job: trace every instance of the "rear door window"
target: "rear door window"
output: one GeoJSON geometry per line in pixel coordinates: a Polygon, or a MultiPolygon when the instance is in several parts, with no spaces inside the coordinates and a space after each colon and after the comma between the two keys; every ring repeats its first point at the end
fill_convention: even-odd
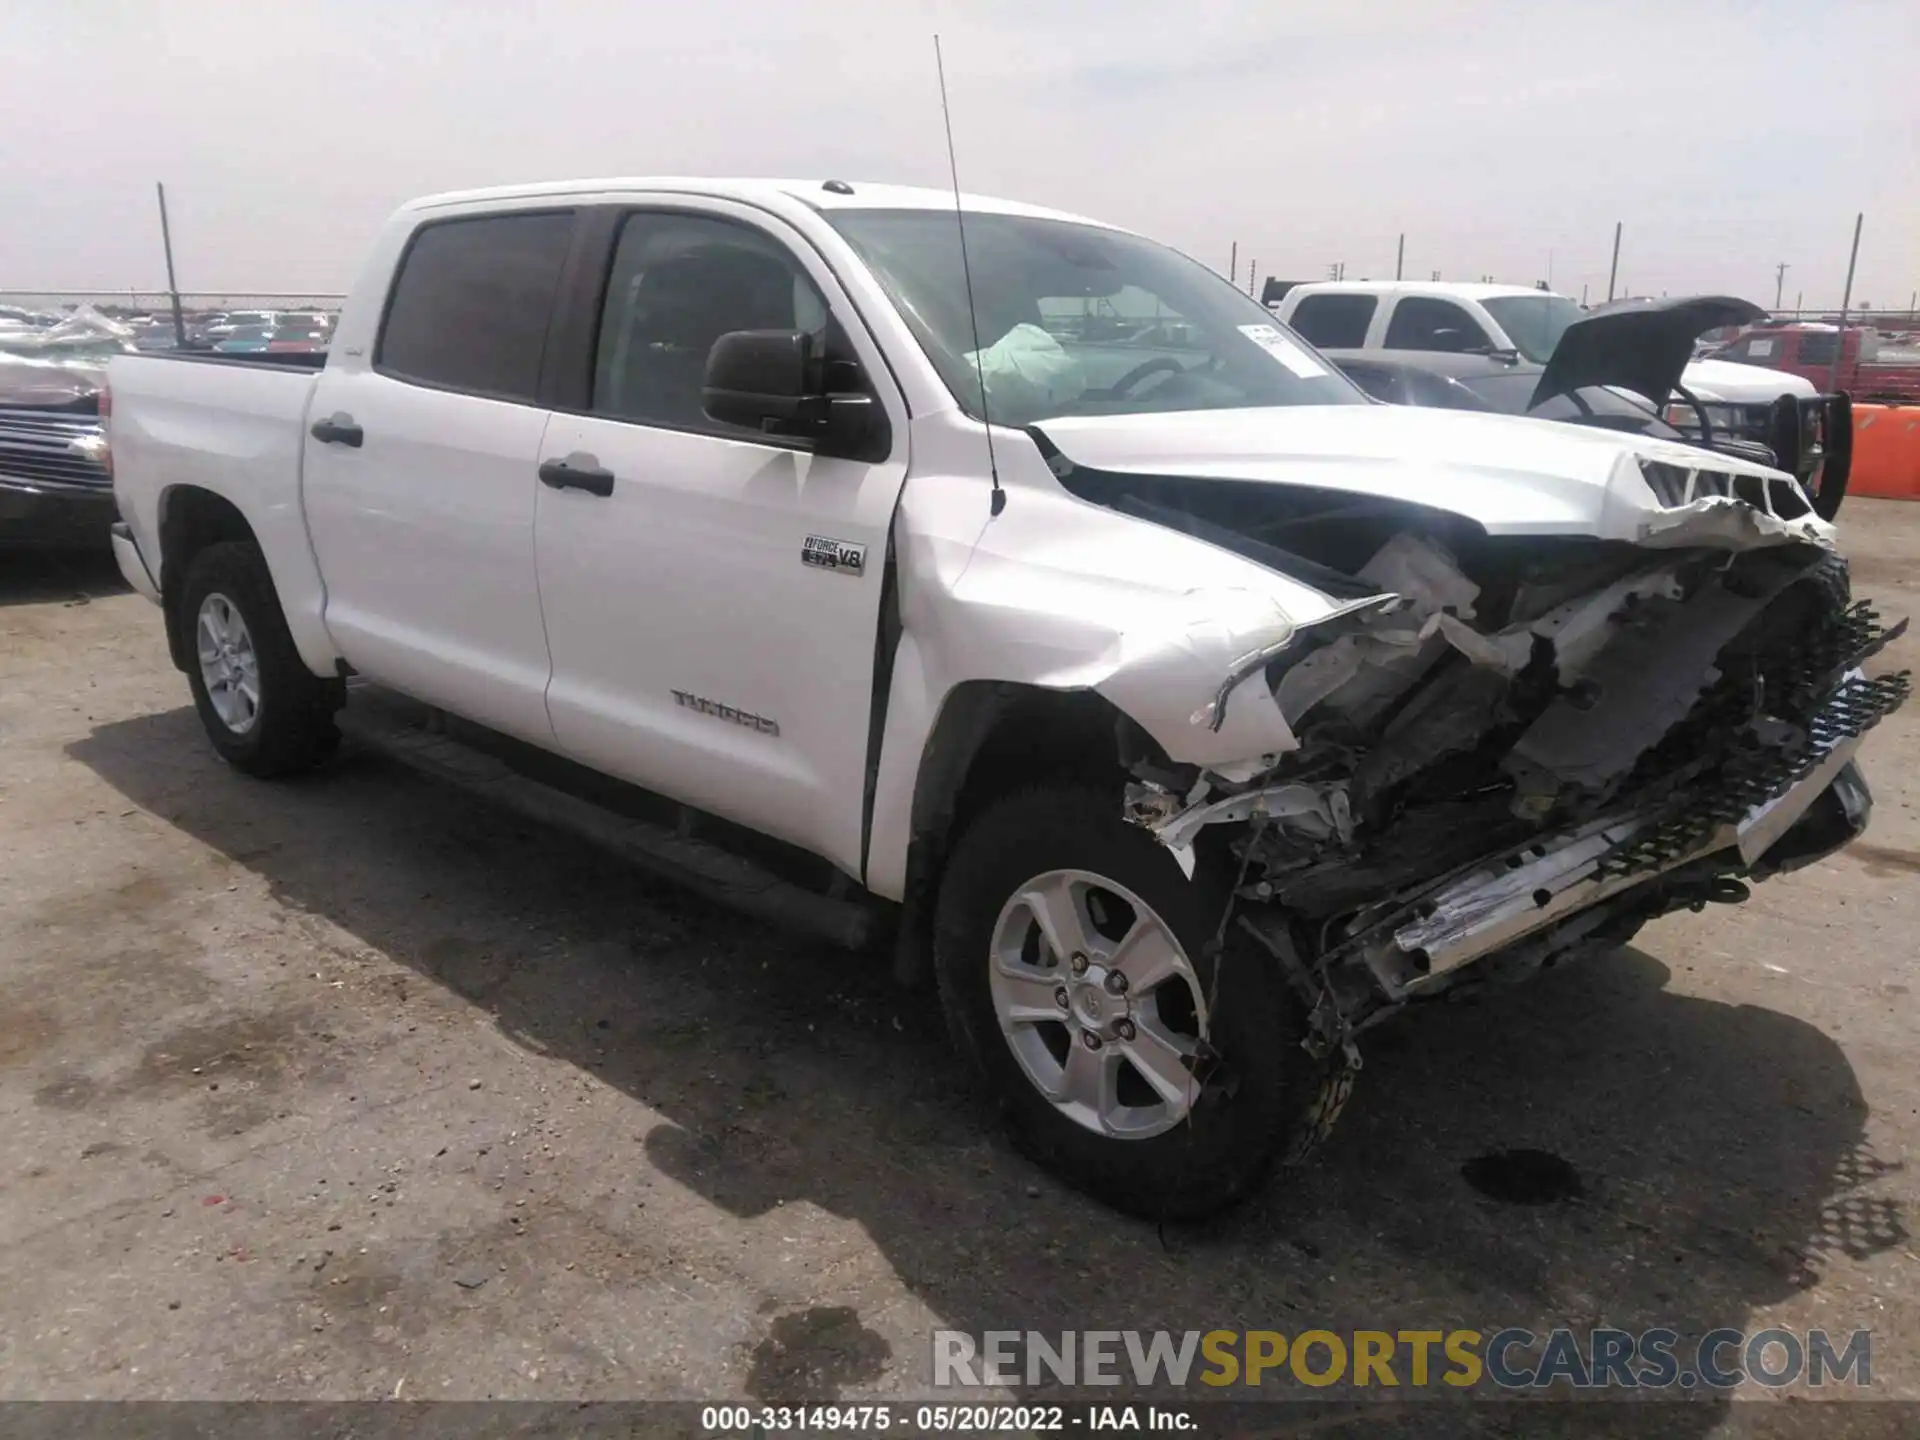
{"type": "Polygon", "coordinates": [[[531,403],[536,399],[548,325],[573,229],[572,211],[507,214],[434,222],[418,230],[401,261],[376,353],[375,368],[396,378],[442,388],[531,403]]]}
{"type": "Polygon", "coordinates": [[[1431,297],[1411,296],[1399,299],[1394,308],[1383,343],[1385,348],[1458,353],[1490,347],[1491,342],[1484,329],[1463,307],[1451,301],[1431,297]]]}
{"type": "Polygon", "coordinates": [[[1288,322],[1295,331],[1315,346],[1322,349],[1357,349],[1365,346],[1368,329],[1377,305],[1376,296],[1354,294],[1314,294],[1301,299],[1288,322]]]}

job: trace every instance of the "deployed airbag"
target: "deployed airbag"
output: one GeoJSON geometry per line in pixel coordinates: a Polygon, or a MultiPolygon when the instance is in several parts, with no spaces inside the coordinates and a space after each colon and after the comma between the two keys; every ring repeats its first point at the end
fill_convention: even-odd
{"type": "Polygon", "coordinates": [[[1052,335],[1038,325],[1021,322],[988,347],[965,354],[969,365],[977,366],[989,410],[997,420],[1018,422],[1021,417],[1050,413],[1080,397],[1086,389],[1085,372],[1052,335]]]}

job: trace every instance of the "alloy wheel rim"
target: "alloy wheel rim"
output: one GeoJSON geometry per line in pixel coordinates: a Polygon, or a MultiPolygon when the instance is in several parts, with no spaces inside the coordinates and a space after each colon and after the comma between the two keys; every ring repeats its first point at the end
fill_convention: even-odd
{"type": "Polygon", "coordinates": [[[201,676],[212,707],[225,727],[237,736],[249,733],[257,722],[261,698],[258,659],[249,629],[237,607],[224,595],[214,591],[203,598],[196,621],[196,647],[201,676]]]}
{"type": "Polygon", "coordinates": [[[1186,1119],[1201,1088],[1194,1070],[1207,1029],[1206,999],[1192,963],[1169,926],[1143,899],[1109,879],[1080,870],[1053,870],[1036,876],[1014,891],[994,924],[989,959],[989,989],[1001,1031],[1026,1078],[1060,1113],[1091,1132],[1112,1138],[1145,1139],[1166,1132],[1186,1119]]]}

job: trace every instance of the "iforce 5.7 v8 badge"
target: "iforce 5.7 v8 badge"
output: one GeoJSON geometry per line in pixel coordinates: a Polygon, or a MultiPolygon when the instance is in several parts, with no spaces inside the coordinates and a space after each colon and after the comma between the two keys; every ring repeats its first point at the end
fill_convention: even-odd
{"type": "Polygon", "coordinates": [[[822,536],[810,535],[804,540],[802,558],[804,565],[858,576],[864,572],[866,549],[864,545],[822,536]]]}

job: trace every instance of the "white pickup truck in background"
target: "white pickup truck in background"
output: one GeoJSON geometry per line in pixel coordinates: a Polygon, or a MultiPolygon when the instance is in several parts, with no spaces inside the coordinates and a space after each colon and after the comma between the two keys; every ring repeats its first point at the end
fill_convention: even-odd
{"type": "Polygon", "coordinates": [[[397,212],[366,263],[325,360],[125,355],[109,370],[116,551],[129,581],[156,602],[212,744],[242,771],[272,776],[323,761],[344,729],[499,799],[574,826],[713,893],[859,946],[890,934],[902,980],[935,979],[954,1037],[1031,1152],[1113,1205],[1160,1217],[1224,1207],[1325,1133],[1349,1090],[1364,1028],[1430,999],[1617,945],[1652,915],[1745,896],[1746,884],[1824,856],[1863,830],[1871,801],[1852,759],[1861,732],[1905,697],[1905,680],[1859,670],[1890,633],[1849,597],[1845,564],[1790,475],[1672,443],[1498,416],[1377,406],[1228,281],[1138,235],[1013,203],[965,199],[966,282],[954,195],[847,183],[632,179],[432,197],[397,212]]]}
{"type": "MultiPolygon", "coordinates": [[[[1588,313],[1571,298],[1540,289],[1489,283],[1395,281],[1309,282],[1289,287],[1272,311],[1319,348],[1461,352],[1510,351],[1532,363],[1545,364],[1565,329],[1588,313]]],[[[1715,430],[1742,438],[1764,439],[1768,408],[1778,397],[1811,398],[1819,392],[1804,378],[1764,367],[1716,359],[1695,359],[1685,367],[1681,383],[1700,403],[1715,407],[1710,418],[1715,430]]]]}

